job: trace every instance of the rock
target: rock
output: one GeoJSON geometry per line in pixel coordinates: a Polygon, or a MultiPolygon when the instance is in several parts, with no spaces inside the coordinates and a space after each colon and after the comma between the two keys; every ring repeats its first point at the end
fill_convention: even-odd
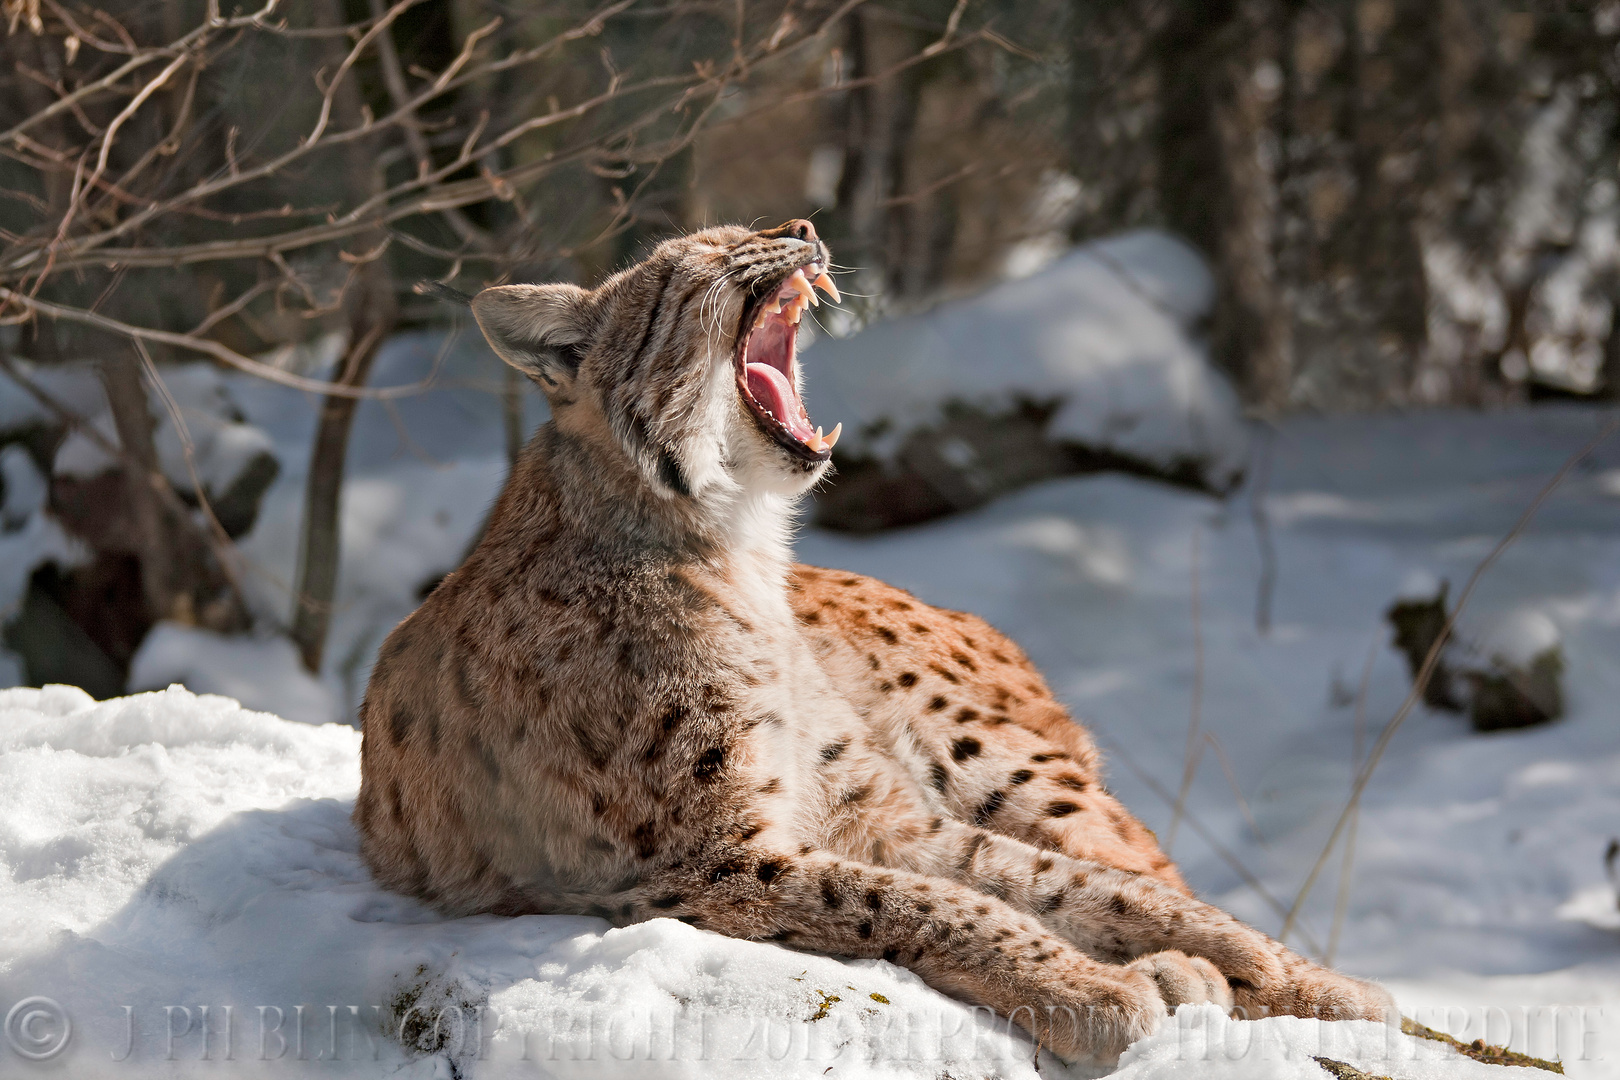
{"type": "MultiPolygon", "coordinates": [[[[1561,685],[1564,663],[1556,627],[1540,612],[1521,612],[1502,620],[1481,649],[1460,641],[1455,630],[1443,646],[1422,693],[1423,702],[1432,709],[1467,713],[1474,729],[1480,733],[1537,726],[1561,718],[1564,706],[1561,685]]],[[[1394,630],[1394,647],[1406,657],[1409,673],[1415,681],[1435,643],[1445,631],[1448,618],[1447,602],[1448,582],[1441,581],[1434,596],[1399,598],[1385,613],[1394,630]]]]}

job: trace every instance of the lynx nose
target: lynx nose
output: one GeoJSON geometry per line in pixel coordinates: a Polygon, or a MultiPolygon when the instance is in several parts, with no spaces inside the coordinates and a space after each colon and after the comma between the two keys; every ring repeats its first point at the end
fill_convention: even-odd
{"type": "Polygon", "coordinates": [[[764,231],[761,235],[771,238],[791,238],[807,242],[817,241],[818,237],[814,227],[811,222],[805,219],[793,219],[776,228],[764,231]]]}

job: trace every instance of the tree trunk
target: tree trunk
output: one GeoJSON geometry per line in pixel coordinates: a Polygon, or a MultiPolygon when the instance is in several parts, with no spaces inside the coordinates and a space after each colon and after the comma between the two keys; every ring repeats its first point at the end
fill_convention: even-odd
{"type": "MultiPolygon", "coordinates": [[[[306,669],[318,674],[330,626],[341,557],[341,500],[346,450],[359,399],[329,395],[323,402],[317,424],[307,480],[297,586],[291,635],[306,669]]],[[[369,255],[350,282],[344,304],[348,327],[348,345],[340,362],[337,382],[346,387],[365,386],[380,346],[393,327],[397,315],[392,278],[386,254],[387,234],[379,230],[358,237],[359,250],[369,255]]],[[[376,147],[362,138],[348,144],[346,170],[352,189],[351,202],[358,204],[381,189],[384,179],[375,161],[376,147]]],[[[334,117],[345,126],[357,126],[363,119],[357,76],[351,72],[334,97],[334,117]]],[[[323,0],[315,5],[317,22],[326,28],[344,25],[341,0],[323,0]]],[[[346,49],[345,39],[338,38],[327,56],[328,77],[337,70],[346,49]]]]}
{"type": "MultiPolygon", "coordinates": [[[[315,674],[320,670],[336,592],[341,551],[341,494],[348,441],[359,399],[329,394],[323,402],[317,425],[306,486],[296,605],[291,634],[306,669],[315,674]]],[[[382,254],[363,266],[349,303],[349,340],[337,381],[345,387],[360,387],[366,384],[376,355],[394,320],[392,281],[382,254]]]]}
{"type": "Polygon", "coordinates": [[[176,615],[176,591],[169,560],[174,547],[152,478],[159,468],[153,436],[155,425],[148,408],[147,397],[136,359],[124,349],[113,349],[97,368],[125,457],[122,472],[134,536],[130,538],[140,563],[141,581],[149,621],[154,622],[176,615]]]}
{"type": "Polygon", "coordinates": [[[1211,261],[1218,289],[1212,337],[1215,359],[1233,375],[1248,402],[1271,412],[1287,404],[1292,377],[1291,325],[1275,270],[1275,185],[1261,146],[1269,133],[1270,105],[1256,78],[1262,62],[1281,75],[1270,55],[1275,27],[1270,26],[1270,4],[1260,0],[1202,3],[1182,0],[1159,36],[1156,61],[1160,89],[1158,191],[1165,222],[1204,251],[1211,261]]]}
{"type": "Polygon", "coordinates": [[[166,619],[223,632],[241,631],[250,624],[245,605],[204,531],[187,506],[178,498],[161,470],[153,436],[155,428],[138,359],[124,349],[113,348],[97,367],[122,450],[121,472],[132,536],[123,539],[138,558],[147,624],[166,619]]]}
{"type": "MultiPolygon", "coordinates": [[[[903,181],[905,149],[913,128],[920,74],[916,67],[847,92],[846,102],[844,168],[838,191],[838,206],[848,208],[846,218],[848,234],[837,247],[852,265],[868,268],[872,279],[892,294],[903,294],[909,282],[903,270],[908,245],[906,209],[890,203],[903,181]]],[[[856,10],[847,21],[846,48],[851,62],[850,79],[864,79],[879,76],[915,52],[915,34],[881,11],[856,10]]]]}

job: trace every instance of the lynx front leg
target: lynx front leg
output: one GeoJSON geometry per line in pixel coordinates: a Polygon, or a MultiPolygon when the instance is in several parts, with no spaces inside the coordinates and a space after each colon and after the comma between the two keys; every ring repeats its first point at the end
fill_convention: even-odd
{"type": "Polygon", "coordinates": [[[817,851],[788,856],[752,848],[739,848],[657,876],[636,890],[635,918],[673,915],[715,932],[851,957],[884,958],[911,969],[939,991],[1012,1017],[1043,1045],[1066,1059],[1110,1063],[1133,1041],[1155,1030],[1167,1013],[1154,973],[1101,963],[1090,958],[1030,916],[954,882],[862,864],[817,851]]]}
{"type": "MultiPolygon", "coordinates": [[[[1321,968],[1222,911],[1145,876],[1047,852],[997,834],[947,821],[922,848],[928,861],[908,868],[948,877],[1036,917],[1093,958],[1119,962],[1169,950],[1209,960],[1231,986],[1236,1004],[1252,1016],[1270,1013],[1341,1019],[1383,1020],[1394,1002],[1382,988],[1321,968]]],[[[1192,972],[1164,970],[1159,977],[1183,986],[1196,981],[1192,972]]]]}

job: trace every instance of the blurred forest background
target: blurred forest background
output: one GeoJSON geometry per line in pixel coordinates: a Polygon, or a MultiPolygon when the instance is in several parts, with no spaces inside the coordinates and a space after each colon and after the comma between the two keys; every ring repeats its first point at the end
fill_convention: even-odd
{"type": "MultiPolygon", "coordinates": [[[[306,669],[320,671],[335,597],[345,454],[360,401],[402,402],[420,385],[372,385],[373,363],[391,336],[450,324],[455,312],[411,291],[424,278],[469,290],[509,280],[598,280],[665,236],[707,224],[811,217],[844,267],[850,303],[826,325],[836,335],[1034,271],[1076,243],[1147,225],[1181,236],[1208,261],[1216,294],[1200,333],[1251,415],[1435,405],[1501,407],[1543,398],[1620,396],[1620,3],[1482,0],[637,0],[504,3],[487,0],[133,0],[5,0],[0,118],[0,379],[22,418],[6,429],[8,507],[44,476],[36,501],[87,554],[70,564],[41,562],[7,610],[7,640],[33,682],[55,677],[117,693],[148,630],[161,620],[232,634],[255,624],[232,542],[250,529],[279,466],[272,455],[245,452],[212,477],[162,373],[198,359],[303,391],[315,416],[287,630],[306,669]],[[72,438],[91,465],[61,465],[72,438]]],[[[524,389],[513,375],[494,387],[510,448],[525,432],[524,389]]]]}

